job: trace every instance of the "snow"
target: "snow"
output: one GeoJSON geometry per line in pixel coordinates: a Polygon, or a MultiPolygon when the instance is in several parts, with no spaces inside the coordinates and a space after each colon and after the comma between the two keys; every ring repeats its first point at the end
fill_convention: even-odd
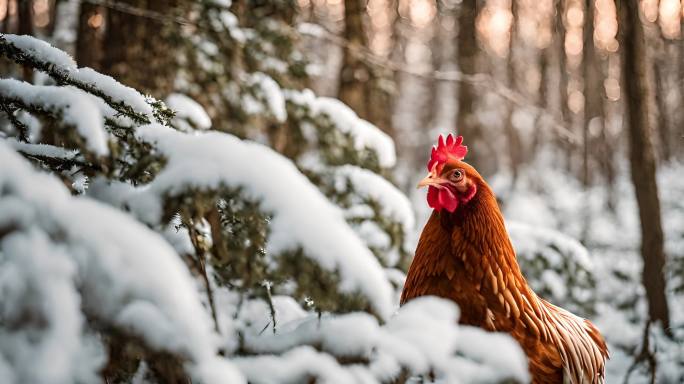
{"type": "Polygon", "coordinates": [[[165,102],[168,107],[176,111],[175,117],[172,121],[172,125],[185,132],[190,132],[194,129],[206,130],[211,128],[212,123],[210,117],[201,105],[191,98],[183,94],[177,93],[172,93],[166,98],[165,102]]]}
{"type": "Polygon", "coordinates": [[[71,78],[85,84],[89,84],[102,92],[109,97],[116,103],[123,103],[131,106],[136,111],[144,114],[148,116],[152,116],[152,108],[147,102],[144,96],[134,89],[118,82],[111,77],[97,72],[90,68],[84,67],[69,73],[71,78]]]}
{"type": "Polygon", "coordinates": [[[393,140],[386,134],[370,123],[358,117],[355,112],[343,103],[336,99],[325,97],[318,97],[309,89],[302,91],[297,91],[289,90],[284,93],[287,100],[295,104],[308,108],[313,116],[324,115],[328,117],[332,122],[341,132],[349,134],[354,140],[354,145],[357,150],[362,150],[367,148],[373,151],[377,154],[380,165],[388,168],[394,166],[396,162],[396,154],[393,140]]]}
{"type": "Polygon", "coordinates": [[[376,258],[346,223],[341,211],[330,203],[288,159],[260,144],[240,140],[231,135],[215,132],[197,133],[189,135],[155,124],[139,128],[137,134],[141,140],[152,143],[168,161],[165,167],[149,185],[134,191],[112,194],[119,195],[116,199],[126,199],[126,204],[146,222],[155,223],[161,218],[162,198],[166,196],[177,196],[190,188],[207,189],[216,189],[220,187],[243,187],[248,197],[260,201],[263,210],[272,213],[267,253],[278,254],[301,247],[306,255],[328,271],[339,273],[341,291],[348,293],[359,291],[367,298],[378,315],[386,319],[391,311],[391,289],[376,258]]]}
{"type": "Polygon", "coordinates": [[[505,333],[491,333],[475,327],[461,326],[458,332],[458,352],[465,356],[455,367],[457,377],[469,377],[468,382],[505,382],[512,379],[517,382],[529,382],[530,376],[527,367],[527,359],[517,342],[505,333]]]}
{"type": "MultiPolygon", "coordinates": [[[[334,168],[334,172],[341,181],[347,180],[353,185],[353,190],[361,196],[371,199],[382,207],[382,214],[401,224],[405,233],[409,233],[413,231],[415,223],[415,219],[413,209],[411,203],[406,196],[394,186],[391,182],[375,173],[359,167],[350,165],[346,165],[334,168]]],[[[338,189],[345,188],[340,185],[338,189]]]]}
{"type": "Polygon", "coordinates": [[[50,44],[44,41],[30,36],[24,35],[2,34],[0,39],[4,39],[18,48],[26,55],[37,61],[45,61],[53,64],[66,71],[72,71],[77,69],[77,65],[73,58],[63,51],[57,48],[52,47],[50,44]]]}
{"type": "Polygon", "coordinates": [[[46,42],[32,37],[8,34],[3,34],[0,38],[10,43],[37,62],[45,63],[55,70],[86,86],[94,87],[110,98],[116,103],[121,103],[129,106],[134,110],[147,116],[150,121],[154,121],[152,114],[153,109],[144,96],[134,89],[121,84],[109,76],[97,72],[90,68],[78,68],[74,60],[66,53],[52,46],[46,42]]]}
{"type": "Polygon", "coordinates": [[[57,178],[32,171],[29,165],[4,144],[0,142],[0,190],[5,194],[0,201],[0,227],[6,232],[1,241],[0,264],[5,278],[0,280],[3,296],[0,307],[4,319],[17,319],[25,313],[31,313],[47,321],[45,330],[36,324],[21,323],[20,330],[7,333],[7,328],[1,327],[0,362],[9,360],[12,372],[4,377],[14,377],[17,382],[56,383],[91,381],[103,362],[102,358],[92,354],[92,345],[97,341],[83,332],[84,312],[93,321],[120,328],[140,337],[152,348],[169,351],[190,357],[189,368],[201,382],[218,383],[218,370],[225,381],[242,382],[242,376],[216,354],[217,336],[213,333],[211,322],[202,306],[187,268],[173,250],[159,235],[117,210],[86,198],[72,198],[57,178]],[[41,357],[40,370],[32,369],[41,357]]]}
{"type": "Polygon", "coordinates": [[[60,117],[65,124],[74,126],[77,132],[84,138],[87,148],[98,155],[104,155],[109,152],[107,144],[107,134],[104,129],[101,115],[96,104],[83,95],[61,87],[51,86],[38,86],[12,79],[0,79],[0,96],[12,100],[17,100],[34,108],[47,111],[60,117]]]}
{"type": "Polygon", "coordinates": [[[529,255],[543,248],[548,244],[553,244],[556,252],[552,253],[551,252],[545,253],[547,260],[551,263],[551,267],[558,267],[563,265],[562,255],[566,255],[572,257],[574,262],[580,265],[583,269],[590,270],[593,266],[590,257],[586,248],[580,244],[577,240],[562,233],[545,227],[538,227],[515,221],[511,220],[506,222],[507,229],[512,239],[518,254],[529,255]]]}
{"type": "Polygon", "coordinates": [[[297,31],[305,35],[313,37],[324,37],[327,33],[324,28],[317,24],[304,22],[297,25],[297,31]]]}
{"type": "Polygon", "coordinates": [[[314,376],[325,382],[336,382],[341,377],[345,379],[340,382],[359,382],[360,378],[369,383],[386,382],[397,378],[404,368],[413,375],[425,375],[431,372],[445,382],[478,382],[481,378],[514,379],[525,383],[529,378],[525,356],[517,343],[507,335],[490,333],[456,325],[458,311],[452,302],[432,297],[422,297],[409,302],[383,325],[378,324],[378,320],[366,313],[355,313],[323,317],[319,320],[315,315],[292,321],[294,325],[288,324],[276,334],[266,333],[245,335],[245,348],[261,356],[236,359],[236,363],[251,382],[263,383],[282,382],[300,382],[308,376],[314,376]],[[349,379],[350,370],[340,370],[340,365],[331,356],[342,359],[369,359],[368,366],[358,365],[351,372],[356,379],[349,379]],[[476,362],[463,360],[463,355],[474,358],[476,362]],[[454,367],[469,367],[471,371],[465,372],[454,367]],[[502,351],[502,354],[491,354],[492,350],[502,351]]]}
{"type": "Polygon", "coordinates": [[[284,122],[287,118],[287,113],[285,103],[285,98],[281,89],[277,82],[267,75],[260,72],[256,72],[249,75],[249,82],[257,87],[262,98],[270,113],[275,117],[278,122],[284,122]]]}
{"type": "Polygon", "coordinates": [[[342,384],[355,382],[354,377],[348,372],[329,355],[318,352],[313,348],[308,346],[302,346],[278,356],[268,355],[246,358],[238,358],[233,361],[245,375],[250,383],[263,384],[280,384],[309,382],[308,377],[317,377],[316,382],[327,383],[337,383],[342,384]]]}
{"type": "Polygon", "coordinates": [[[19,152],[29,155],[48,157],[64,159],[75,159],[78,155],[78,150],[69,150],[56,146],[44,144],[33,144],[21,142],[11,138],[6,139],[1,139],[9,146],[19,152]]]}

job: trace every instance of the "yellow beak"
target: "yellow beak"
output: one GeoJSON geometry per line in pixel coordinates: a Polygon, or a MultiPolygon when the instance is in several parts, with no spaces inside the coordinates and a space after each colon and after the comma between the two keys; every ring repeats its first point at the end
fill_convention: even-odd
{"type": "Polygon", "coordinates": [[[426,186],[432,186],[441,187],[442,181],[442,179],[438,176],[431,172],[430,174],[423,179],[418,183],[417,188],[419,189],[426,186]]]}

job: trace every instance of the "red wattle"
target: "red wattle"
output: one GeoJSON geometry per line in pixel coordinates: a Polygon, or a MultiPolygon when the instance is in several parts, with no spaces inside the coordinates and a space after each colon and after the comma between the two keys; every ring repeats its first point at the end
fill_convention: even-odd
{"type": "Polygon", "coordinates": [[[439,192],[438,197],[438,201],[441,207],[445,209],[450,212],[454,212],[458,206],[458,200],[451,190],[448,188],[442,188],[439,192]]]}
{"type": "Polygon", "coordinates": [[[429,186],[428,188],[427,199],[429,207],[430,207],[438,211],[442,208],[439,206],[438,199],[438,190],[437,188],[433,186],[429,186]]]}

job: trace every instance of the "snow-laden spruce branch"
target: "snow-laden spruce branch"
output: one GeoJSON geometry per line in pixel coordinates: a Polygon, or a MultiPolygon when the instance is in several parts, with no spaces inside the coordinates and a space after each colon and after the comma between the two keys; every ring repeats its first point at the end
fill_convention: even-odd
{"type": "Polygon", "coordinates": [[[201,304],[192,279],[186,268],[170,246],[156,233],[117,210],[87,198],[73,198],[57,178],[34,171],[30,165],[5,144],[0,142],[0,194],[0,245],[2,252],[0,287],[4,293],[0,306],[4,324],[16,323],[18,332],[2,332],[3,341],[0,345],[0,372],[13,383],[42,383],[91,381],[101,358],[98,349],[102,348],[94,336],[85,330],[85,321],[93,322],[103,328],[111,327],[140,338],[149,349],[177,354],[196,378],[206,383],[241,382],[241,376],[231,365],[217,356],[217,337],[212,331],[211,323],[201,304]],[[28,312],[45,321],[45,332],[39,333],[26,323],[21,318],[28,312]]]}
{"type": "Polygon", "coordinates": [[[142,219],[151,224],[159,224],[163,216],[165,199],[177,198],[192,190],[217,190],[223,187],[242,188],[248,197],[260,202],[262,210],[272,213],[267,253],[278,254],[302,247],[305,257],[310,258],[326,270],[340,274],[340,291],[347,293],[359,292],[366,297],[377,315],[384,319],[388,318],[392,310],[390,287],[377,260],[345,222],[341,211],[330,203],[309,180],[300,173],[291,161],[262,145],[240,140],[231,135],[215,132],[185,134],[160,125],[149,125],[138,128],[137,135],[139,139],[152,145],[166,160],[166,165],[153,181],[143,188],[128,191],[128,196],[122,195],[123,190],[118,189],[112,194],[95,186],[94,194],[101,194],[100,198],[118,200],[118,204],[126,204],[142,219]]]}
{"type": "Polygon", "coordinates": [[[127,117],[140,124],[149,123],[155,121],[165,124],[173,117],[173,112],[166,107],[163,103],[150,97],[145,97],[132,88],[125,86],[108,76],[99,73],[89,68],[78,68],[76,63],[69,55],[41,40],[26,36],[6,34],[0,34],[0,54],[17,63],[26,65],[45,73],[55,80],[58,85],[70,85],[102,99],[120,114],[127,117]]]}
{"type": "Polygon", "coordinates": [[[0,104],[7,105],[36,113],[47,115],[61,122],[63,126],[71,127],[84,139],[86,148],[97,155],[108,155],[107,134],[103,127],[103,120],[96,105],[90,99],[63,87],[51,86],[38,86],[12,79],[0,79],[0,104]]]}

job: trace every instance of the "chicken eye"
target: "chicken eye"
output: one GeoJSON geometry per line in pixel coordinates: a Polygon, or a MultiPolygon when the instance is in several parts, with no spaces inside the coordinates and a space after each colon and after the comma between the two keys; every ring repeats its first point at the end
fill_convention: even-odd
{"type": "Polygon", "coordinates": [[[463,170],[459,169],[457,169],[453,171],[452,176],[451,176],[454,181],[460,181],[463,179],[464,175],[464,174],[463,170]]]}

